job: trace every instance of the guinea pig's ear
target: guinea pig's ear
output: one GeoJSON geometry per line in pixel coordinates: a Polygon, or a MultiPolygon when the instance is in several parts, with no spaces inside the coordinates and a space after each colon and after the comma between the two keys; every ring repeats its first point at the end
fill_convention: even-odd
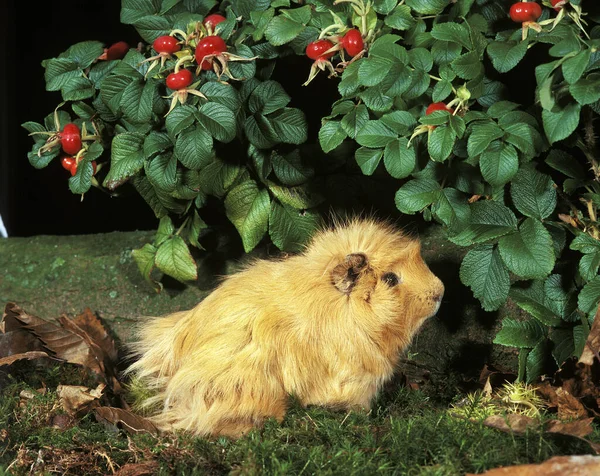
{"type": "Polygon", "coordinates": [[[362,253],[351,253],[346,256],[343,262],[334,267],[331,273],[332,281],[333,285],[341,292],[349,295],[358,280],[360,272],[366,268],[368,264],[368,260],[366,255],[362,253]]]}

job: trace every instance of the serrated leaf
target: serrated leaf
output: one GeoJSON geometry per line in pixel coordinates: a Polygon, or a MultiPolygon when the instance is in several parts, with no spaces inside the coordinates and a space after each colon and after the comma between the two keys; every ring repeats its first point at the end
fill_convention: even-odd
{"type": "Polygon", "coordinates": [[[433,203],[437,199],[440,192],[440,186],[438,182],[432,179],[426,178],[412,179],[406,183],[396,192],[395,201],[397,207],[402,213],[413,214],[421,210],[433,203]]]}
{"type": "Polygon", "coordinates": [[[438,40],[453,42],[457,43],[467,49],[472,49],[472,43],[470,39],[469,32],[462,24],[451,22],[439,23],[434,26],[431,31],[432,37],[438,40]]]}
{"type": "Polygon", "coordinates": [[[143,168],[144,162],[143,145],[145,136],[143,134],[134,132],[125,132],[114,136],[111,147],[111,163],[109,172],[105,178],[103,185],[110,190],[114,190],[143,168]]]}
{"type": "Polygon", "coordinates": [[[570,245],[570,249],[579,251],[585,254],[600,252],[600,241],[585,233],[581,233],[573,239],[570,245]]]}
{"type": "Polygon", "coordinates": [[[153,0],[122,0],[121,6],[120,19],[123,24],[133,24],[141,18],[145,16],[155,14],[160,12],[161,1],[153,0]]]}
{"type": "Polygon", "coordinates": [[[166,216],[160,219],[156,234],[155,235],[153,243],[156,247],[160,245],[172,236],[175,232],[175,228],[170,217],[166,216]]]}
{"type": "Polygon", "coordinates": [[[128,84],[123,93],[120,100],[120,107],[126,119],[132,123],[139,124],[148,123],[152,116],[152,109],[154,96],[156,88],[156,81],[150,80],[146,82],[140,81],[134,81],[128,84]]]}
{"type": "Polygon", "coordinates": [[[172,192],[175,188],[177,184],[177,158],[173,155],[168,153],[166,154],[159,155],[145,162],[144,166],[146,175],[154,187],[165,191],[166,192],[172,192]]]}
{"type": "Polygon", "coordinates": [[[471,206],[471,217],[468,224],[462,229],[457,231],[449,236],[450,241],[461,246],[467,246],[498,238],[502,236],[517,230],[517,221],[515,215],[509,208],[498,202],[490,200],[474,202],[471,206]]]}
{"type": "Polygon", "coordinates": [[[469,157],[474,157],[485,151],[492,141],[502,137],[504,135],[504,131],[494,123],[490,122],[483,124],[475,124],[472,128],[471,134],[469,135],[467,149],[469,157]]]}
{"type": "Polygon", "coordinates": [[[550,274],[554,266],[555,260],[552,238],[541,222],[532,218],[527,218],[519,227],[518,232],[501,237],[499,241],[499,248],[502,258],[509,270],[521,278],[528,279],[544,278],[550,274]]]}
{"type": "Polygon", "coordinates": [[[289,186],[293,186],[300,185],[306,182],[314,176],[314,169],[304,163],[298,149],[284,155],[274,151],[271,155],[271,161],[274,173],[282,184],[289,186]]]}
{"type": "Polygon", "coordinates": [[[492,41],[487,48],[487,52],[495,69],[501,73],[505,73],[513,69],[524,57],[527,52],[528,42],[526,41],[492,41]]]}
{"type": "Polygon", "coordinates": [[[299,109],[287,107],[269,115],[268,119],[274,130],[277,138],[282,142],[288,144],[292,144],[299,145],[307,141],[308,126],[303,112],[299,109]]]}
{"type": "Polygon", "coordinates": [[[389,128],[395,132],[399,135],[408,135],[410,131],[411,133],[416,123],[415,119],[409,112],[396,110],[386,114],[382,116],[379,120],[383,123],[389,128]]]}
{"type": "Polygon", "coordinates": [[[207,102],[201,106],[197,111],[196,116],[198,120],[205,128],[216,140],[227,143],[233,140],[236,134],[236,121],[234,113],[231,110],[219,103],[213,102],[207,102]]]}
{"type": "Polygon", "coordinates": [[[175,140],[176,136],[188,127],[193,124],[196,119],[196,109],[189,105],[181,105],[174,108],[167,116],[165,120],[165,125],[167,130],[173,141],[175,140]]]}
{"type": "Polygon", "coordinates": [[[468,80],[473,79],[481,75],[484,69],[483,64],[477,52],[472,50],[471,52],[466,53],[454,60],[451,64],[452,68],[459,78],[468,80]]]}
{"type": "Polygon", "coordinates": [[[150,277],[155,266],[155,258],[157,249],[153,244],[145,243],[142,248],[132,250],[131,254],[138,267],[141,274],[147,282],[151,284],[154,289],[158,292],[162,289],[162,285],[150,277]]]}
{"type": "Polygon", "coordinates": [[[540,173],[533,169],[521,169],[515,176],[512,181],[510,190],[512,199],[515,206],[523,215],[541,220],[547,218],[555,209],[557,202],[556,190],[553,182],[550,176],[540,173]]]}
{"type": "Polygon", "coordinates": [[[384,21],[386,25],[396,30],[408,30],[414,25],[415,21],[411,13],[411,8],[407,5],[397,5],[394,9],[390,14],[386,15],[384,21]]]}
{"type": "Polygon", "coordinates": [[[320,215],[314,211],[306,210],[298,210],[291,207],[274,202],[269,217],[269,235],[273,243],[282,251],[300,252],[320,225],[321,219],[320,215]]]}
{"type": "Polygon", "coordinates": [[[579,124],[580,117],[581,105],[577,103],[570,103],[560,110],[555,112],[546,110],[542,110],[542,115],[544,130],[548,139],[551,144],[569,137],[575,130],[579,124]]]}
{"type": "Polygon", "coordinates": [[[375,148],[378,147],[385,147],[388,143],[397,138],[397,134],[386,126],[383,122],[376,120],[368,120],[356,136],[356,142],[362,146],[375,148]]]}
{"type": "Polygon", "coordinates": [[[548,155],[545,162],[550,166],[571,178],[585,180],[585,172],[583,168],[574,157],[564,151],[557,149],[552,149],[548,155]]]}
{"type": "Polygon", "coordinates": [[[93,83],[89,79],[82,77],[71,78],[60,91],[64,101],[78,101],[92,97],[95,93],[95,89],[93,83]]]}
{"type": "Polygon", "coordinates": [[[265,115],[283,108],[290,102],[291,98],[277,81],[265,81],[257,86],[252,92],[248,101],[248,106],[251,113],[260,113],[265,115]]]}
{"type": "Polygon", "coordinates": [[[171,25],[168,19],[164,17],[156,15],[149,15],[137,20],[134,25],[137,31],[144,41],[151,43],[160,36],[167,35],[170,33],[171,25]]]}
{"type": "Polygon", "coordinates": [[[287,187],[281,186],[271,181],[267,181],[267,184],[271,192],[282,204],[287,205],[298,210],[303,210],[316,207],[325,201],[325,198],[319,190],[316,184],[318,180],[314,180],[309,183],[293,187],[287,187]]]}
{"type": "Polygon", "coordinates": [[[439,195],[439,199],[432,208],[432,212],[449,228],[454,228],[458,226],[463,226],[470,220],[471,210],[468,204],[467,199],[463,193],[453,188],[445,187],[439,195]]]}
{"type": "Polygon", "coordinates": [[[347,135],[341,125],[341,121],[329,120],[324,122],[319,132],[319,142],[323,151],[327,153],[333,150],[339,146],[347,136],[347,135]]]}
{"type": "Polygon", "coordinates": [[[240,174],[241,170],[240,166],[228,163],[218,158],[209,165],[202,169],[200,184],[202,191],[211,196],[222,197],[234,183],[240,174]]]}
{"type": "Polygon", "coordinates": [[[74,61],[66,58],[55,58],[48,60],[45,64],[45,71],[44,76],[46,83],[46,89],[49,91],[57,91],[62,89],[71,80],[82,76],[82,71],[74,61]]]}
{"type": "Polygon", "coordinates": [[[440,14],[449,3],[448,0],[406,0],[405,4],[413,10],[421,14],[434,15],[440,14]]]}
{"type": "Polygon", "coordinates": [[[197,126],[181,133],[177,139],[174,150],[174,156],[186,167],[193,170],[199,170],[208,165],[212,162],[214,154],[213,147],[213,140],[210,134],[202,126],[198,125],[197,126]]]}
{"type": "Polygon", "coordinates": [[[280,46],[290,42],[298,36],[306,27],[302,24],[292,20],[284,16],[280,15],[273,18],[269,23],[265,30],[265,37],[273,46],[280,46]]]}
{"type": "Polygon", "coordinates": [[[550,346],[547,339],[542,339],[537,344],[529,353],[527,356],[526,369],[526,382],[529,383],[539,378],[543,373],[546,368],[546,364],[550,353],[550,346]]]}
{"type": "Polygon", "coordinates": [[[530,314],[543,324],[547,326],[558,326],[561,322],[561,316],[556,313],[555,309],[549,306],[545,295],[544,284],[543,280],[535,280],[526,288],[513,287],[509,293],[509,297],[522,309],[530,314]]]}
{"type": "Polygon", "coordinates": [[[453,129],[444,124],[435,128],[428,136],[428,151],[432,160],[439,162],[443,162],[449,157],[453,150],[456,140],[456,135],[453,129]]]}
{"type": "Polygon", "coordinates": [[[174,235],[162,243],[158,248],[156,252],[155,261],[156,266],[164,273],[182,282],[189,281],[194,281],[198,279],[197,266],[190,252],[188,247],[182,238],[178,235],[174,235]]]}
{"type": "Polygon", "coordinates": [[[267,231],[271,205],[269,195],[267,189],[259,189],[257,183],[252,180],[247,180],[233,188],[228,194],[224,202],[226,214],[228,218],[234,225],[238,231],[242,239],[244,250],[248,252],[255,248],[267,231]]]}
{"type": "Polygon", "coordinates": [[[387,58],[376,56],[370,56],[370,57],[363,59],[360,63],[358,74],[358,79],[361,85],[366,86],[374,86],[380,83],[387,75],[390,71],[393,65],[393,62],[387,58]]]}
{"type": "Polygon", "coordinates": [[[568,359],[573,355],[575,349],[574,342],[573,329],[553,329],[550,338],[553,344],[552,355],[554,357],[556,364],[560,367],[568,359]]]}
{"type": "Polygon", "coordinates": [[[357,163],[361,169],[364,174],[369,176],[373,174],[380,162],[383,155],[383,149],[374,149],[366,147],[361,147],[355,151],[355,158],[357,163]]]}
{"type": "Polygon", "coordinates": [[[356,135],[364,126],[369,119],[369,115],[367,107],[363,104],[354,106],[352,102],[351,110],[347,112],[341,120],[341,126],[344,131],[351,139],[355,139],[356,135]]]}
{"type": "Polygon", "coordinates": [[[565,60],[562,64],[562,72],[565,79],[569,84],[575,83],[579,80],[586,69],[589,63],[591,55],[591,49],[586,49],[565,60]]]}
{"type": "Polygon", "coordinates": [[[75,175],[69,178],[69,188],[73,194],[83,194],[87,192],[91,187],[91,182],[93,174],[93,167],[90,160],[86,159],[80,162],[77,166],[77,171],[75,175]]]}
{"type": "Polygon", "coordinates": [[[501,186],[509,182],[518,171],[519,167],[518,153],[512,145],[496,141],[491,144],[481,155],[479,162],[480,169],[483,177],[487,182],[494,186],[501,186]]]}
{"type": "Polygon", "coordinates": [[[519,321],[508,317],[503,319],[502,323],[502,327],[494,339],[495,344],[519,348],[532,348],[536,346],[541,339],[545,337],[545,333],[544,329],[536,319],[530,319],[519,321]]]}
{"type": "Polygon", "coordinates": [[[581,79],[569,86],[569,91],[575,100],[581,105],[587,105],[592,104],[600,100],[600,78],[597,74],[593,79],[590,74],[590,77],[581,79]]]}
{"type": "Polygon", "coordinates": [[[589,315],[593,315],[597,310],[600,300],[600,276],[596,276],[594,279],[585,284],[578,297],[578,306],[580,310],[589,315]]]}
{"type": "Polygon", "coordinates": [[[401,137],[387,144],[384,151],[384,164],[387,171],[391,176],[397,179],[408,177],[412,172],[416,165],[416,155],[414,147],[408,147],[408,139],[405,137],[401,137]]]}

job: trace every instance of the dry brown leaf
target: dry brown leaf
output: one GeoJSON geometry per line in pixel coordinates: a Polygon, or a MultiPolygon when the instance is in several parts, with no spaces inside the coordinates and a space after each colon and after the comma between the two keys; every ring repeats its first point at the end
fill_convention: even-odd
{"type": "Polygon", "coordinates": [[[594,364],[594,359],[598,359],[600,350],[600,305],[596,313],[595,318],[586,342],[584,349],[578,363],[590,366],[594,364]]]}
{"type": "Polygon", "coordinates": [[[22,360],[24,359],[31,360],[39,358],[50,357],[50,355],[43,351],[29,351],[20,353],[0,358],[0,366],[9,365],[13,363],[18,360],[22,360]]]}
{"type": "Polygon", "coordinates": [[[97,421],[104,421],[114,425],[121,424],[128,433],[134,433],[147,432],[155,436],[158,435],[158,430],[154,424],[149,420],[124,409],[113,407],[98,407],[94,409],[97,421]]]}
{"type": "Polygon", "coordinates": [[[92,312],[90,308],[86,308],[83,313],[77,316],[71,321],[86,333],[94,344],[98,346],[109,360],[115,363],[118,359],[118,352],[114,340],[110,335],[96,314],[92,312]]]}
{"type": "Polygon", "coordinates": [[[101,383],[95,389],[91,390],[90,388],[82,386],[60,385],[57,388],[57,393],[59,397],[59,400],[63,408],[69,415],[76,416],[88,411],[91,407],[99,405],[99,400],[101,397],[106,386],[105,384],[101,383]]]}
{"type": "Polygon", "coordinates": [[[573,421],[568,423],[562,422],[558,420],[552,420],[547,423],[545,427],[545,431],[551,433],[558,433],[576,437],[579,438],[583,438],[593,432],[592,421],[593,423],[594,418],[585,418],[587,419],[573,421]]]}
{"type": "MultiPolygon", "coordinates": [[[[0,324],[0,358],[10,357],[19,354],[24,354],[28,352],[41,351],[45,350],[42,342],[34,335],[24,328],[21,323],[17,318],[22,311],[15,303],[8,303],[5,307],[0,324]]],[[[8,365],[19,359],[16,359],[12,361],[8,360],[3,365],[8,365]]]]}
{"type": "Polygon", "coordinates": [[[540,425],[537,419],[520,414],[509,414],[505,416],[499,415],[491,415],[484,420],[484,425],[506,432],[513,432],[519,434],[525,433],[528,428],[534,428],[540,425]]]}
{"type": "MultiPolygon", "coordinates": [[[[491,476],[501,476],[505,475],[516,476],[566,476],[570,475],[585,476],[597,476],[600,472],[600,457],[589,455],[578,455],[574,456],[560,456],[554,457],[539,465],[531,464],[496,468],[480,474],[491,476]]],[[[465,476],[475,476],[469,473],[465,476]]]]}
{"type": "Polygon", "coordinates": [[[562,387],[556,388],[556,394],[558,398],[558,413],[559,419],[564,419],[564,420],[585,418],[588,416],[588,412],[580,400],[572,395],[569,391],[562,387]]]}

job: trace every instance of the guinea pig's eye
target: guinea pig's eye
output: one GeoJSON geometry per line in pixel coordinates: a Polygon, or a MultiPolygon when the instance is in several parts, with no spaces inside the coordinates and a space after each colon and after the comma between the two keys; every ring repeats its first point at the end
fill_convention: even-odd
{"type": "Polygon", "coordinates": [[[383,275],[381,279],[385,283],[390,287],[393,287],[399,284],[400,280],[398,276],[394,273],[392,272],[388,272],[383,275]]]}

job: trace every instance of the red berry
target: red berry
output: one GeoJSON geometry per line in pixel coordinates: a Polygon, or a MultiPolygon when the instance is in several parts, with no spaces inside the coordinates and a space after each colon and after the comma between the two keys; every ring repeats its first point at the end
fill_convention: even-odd
{"type": "Polygon", "coordinates": [[[452,113],[455,111],[451,108],[448,108],[445,103],[441,102],[437,102],[429,105],[426,110],[425,114],[428,115],[434,112],[435,111],[440,111],[438,110],[449,112],[447,113],[452,113]]]}
{"type": "Polygon", "coordinates": [[[105,50],[107,60],[114,60],[123,58],[129,50],[129,45],[123,41],[115,43],[105,50]]]}
{"type": "Polygon", "coordinates": [[[185,88],[191,84],[193,79],[192,72],[186,69],[182,69],[177,73],[172,73],[168,75],[166,79],[166,83],[167,87],[173,90],[179,90],[185,88]]]}
{"type": "Polygon", "coordinates": [[[512,5],[510,9],[510,17],[513,21],[518,23],[529,22],[534,22],[541,16],[542,12],[542,7],[538,3],[532,2],[519,2],[512,5]]]}
{"type": "Polygon", "coordinates": [[[81,139],[80,130],[76,124],[72,123],[67,123],[64,127],[63,131],[59,135],[62,148],[64,152],[70,155],[74,155],[78,153],[81,148],[82,143],[81,139]]]}
{"type": "Polygon", "coordinates": [[[555,11],[560,12],[560,11],[567,2],[569,0],[551,0],[551,3],[554,8],[555,11]],[[558,3],[558,7],[557,5],[558,3]]]}
{"type": "Polygon", "coordinates": [[[344,36],[341,41],[342,45],[348,54],[353,57],[360,53],[364,48],[364,42],[362,37],[359,31],[355,29],[350,29],[344,36]]]}
{"type": "Polygon", "coordinates": [[[154,40],[153,45],[154,50],[160,53],[172,54],[180,50],[180,45],[177,44],[177,39],[173,37],[168,35],[163,35],[165,36],[161,36],[154,40]]]}
{"type": "Polygon", "coordinates": [[[203,21],[204,26],[208,28],[209,26],[214,29],[218,24],[226,20],[227,19],[223,16],[219,14],[211,14],[206,17],[203,21]]]}
{"type": "Polygon", "coordinates": [[[306,56],[313,60],[326,59],[330,58],[336,53],[334,52],[324,54],[325,52],[334,46],[332,42],[323,38],[322,40],[317,40],[308,44],[306,48],[306,56]]]}
{"type": "MultiPolygon", "coordinates": [[[[73,158],[73,163],[70,169],[72,177],[73,176],[75,176],[77,172],[77,164],[73,158]]],[[[97,174],[96,173],[97,167],[96,161],[92,161],[91,164],[93,168],[93,175],[97,174]]]]}
{"type": "Polygon", "coordinates": [[[61,158],[61,164],[63,168],[70,171],[73,166],[75,163],[75,157],[65,156],[61,158]]]}
{"type": "Polygon", "coordinates": [[[195,52],[195,58],[197,62],[203,70],[209,70],[212,66],[212,58],[204,59],[206,56],[218,54],[227,51],[227,46],[224,40],[218,36],[214,35],[212,36],[208,36],[202,39],[197,45],[195,52]]]}

